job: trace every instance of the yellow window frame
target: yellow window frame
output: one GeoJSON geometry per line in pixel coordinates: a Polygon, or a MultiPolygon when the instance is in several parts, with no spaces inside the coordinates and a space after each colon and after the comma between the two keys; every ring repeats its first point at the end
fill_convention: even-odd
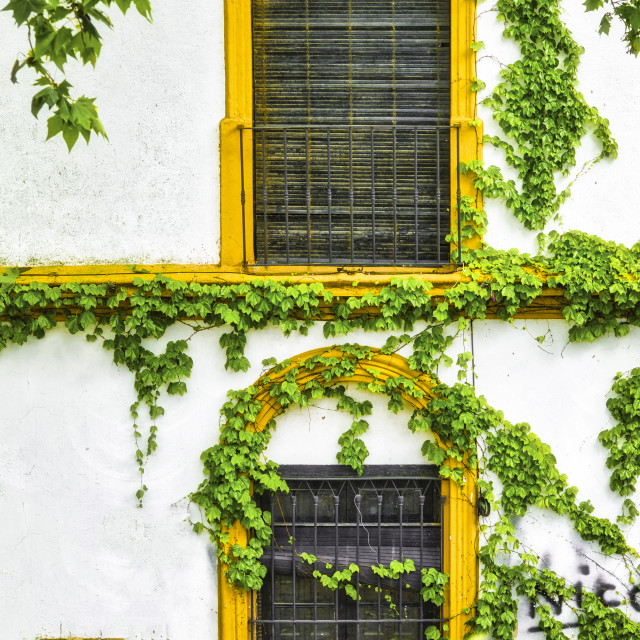
{"type": "MultiPolygon", "coordinates": [[[[252,212],[253,194],[252,167],[253,143],[250,128],[243,133],[245,210],[244,225],[241,198],[240,137],[239,127],[252,127],[253,103],[251,5],[250,0],[225,0],[224,10],[226,114],[220,125],[221,267],[228,270],[242,270],[245,251],[249,265],[255,260],[251,239],[253,235],[253,217],[252,212]],[[248,239],[243,249],[243,237],[248,239]]],[[[476,0],[452,0],[451,21],[451,125],[459,125],[460,159],[467,161],[481,158],[482,128],[476,117],[475,93],[471,92],[471,84],[475,78],[475,54],[470,47],[475,40],[476,0]]],[[[479,203],[480,197],[473,185],[471,175],[461,175],[461,196],[470,196],[479,203]]],[[[457,156],[456,136],[451,136],[451,186],[457,182],[457,168],[455,160],[457,156]]],[[[253,273],[274,273],[291,272],[292,266],[278,267],[247,267],[253,273]]],[[[457,225],[456,189],[451,189],[452,228],[457,225]]],[[[415,268],[366,268],[372,272],[415,272],[415,268]]],[[[335,271],[335,267],[301,267],[297,269],[317,273],[335,271]]],[[[480,238],[463,243],[471,247],[478,246],[480,238]]]]}
{"type": "MultiPolygon", "coordinates": [[[[470,611],[477,597],[478,579],[478,528],[476,475],[472,470],[464,469],[464,485],[459,486],[450,481],[442,481],[441,490],[446,499],[443,517],[443,571],[449,573],[450,577],[445,592],[444,617],[449,619],[447,636],[453,640],[462,640],[467,630],[466,623],[472,615],[470,611]]],[[[254,594],[230,585],[227,578],[226,565],[218,563],[218,610],[219,640],[247,640],[251,639],[250,630],[251,601],[254,594]]],[[[420,399],[402,394],[408,406],[423,407],[433,395],[431,388],[431,381],[425,374],[419,375],[409,367],[406,359],[396,354],[386,355],[376,352],[369,363],[370,367],[359,369],[354,376],[335,379],[332,383],[366,383],[385,380],[389,377],[404,376],[413,380],[418,388],[424,392],[424,398],[420,399]],[[376,379],[368,369],[375,370],[376,379]]],[[[262,397],[259,390],[257,398],[262,404],[262,409],[258,415],[252,428],[261,431],[282,409],[269,395],[266,386],[262,397]]],[[[325,347],[291,358],[291,365],[278,373],[269,375],[271,384],[284,382],[286,374],[300,361],[321,353],[326,356],[342,355],[340,351],[328,352],[325,347]]],[[[248,531],[237,521],[229,532],[228,547],[238,544],[246,547],[248,540],[248,531]]],[[[309,372],[303,369],[295,380],[301,389],[308,381],[309,372]]],[[[261,390],[260,380],[254,386],[261,390]]]]}

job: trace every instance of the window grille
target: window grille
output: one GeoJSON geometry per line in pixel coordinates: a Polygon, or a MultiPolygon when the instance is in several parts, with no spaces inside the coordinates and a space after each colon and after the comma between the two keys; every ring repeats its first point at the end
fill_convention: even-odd
{"type": "Polygon", "coordinates": [[[442,264],[449,261],[450,203],[450,5],[448,0],[253,0],[254,148],[254,248],[258,264],[368,264],[389,265],[442,264]]]}
{"type": "Polygon", "coordinates": [[[306,466],[282,466],[280,470],[289,487],[289,494],[279,493],[261,496],[260,506],[272,514],[273,537],[271,546],[265,549],[262,561],[268,570],[263,587],[252,606],[251,619],[252,638],[264,640],[363,640],[420,639],[429,625],[439,626],[442,621],[440,609],[421,598],[420,568],[441,568],[441,505],[440,481],[435,466],[369,466],[361,478],[343,466],[312,467],[306,466]],[[312,575],[314,569],[329,576],[353,563],[361,568],[350,580],[358,597],[354,600],[342,589],[334,591],[322,586],[312,575]],[[412,559],[417,571],[401,576],[396,580],[382,579],[371,570],[372,564],[388,566],[393,559],[401,561],[412,559]],[[303,552],[315,555],[319,560],[311,566],[300,557],[303,552]]]}

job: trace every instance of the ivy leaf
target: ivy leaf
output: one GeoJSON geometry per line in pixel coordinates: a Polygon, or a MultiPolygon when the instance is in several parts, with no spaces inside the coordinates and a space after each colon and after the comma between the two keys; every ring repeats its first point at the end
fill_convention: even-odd
{"type": "Polygon", "coordinates": [[[59,115],[52,115],[47,121],[47,129],[48,131],[46,141],[53,137],[59,133],[63,130],[64,123],[62,119],[59,115]]]}
{"type": "Polygon", "coordinates": [[[134,0],[135,7],[139,13],[149,21],[151,21],[151,6],[149,0],[134,0]]]}
{"type": "Polygon", "coordinates": [[[62,135],[67,145],[69,153],[74,146],[79,136],[79,130],[76,128],[65,123],[63,124],[62,135]]]}
{"type": "Polygon", "coordinates": [[[38,13],[47,6],[45,0],[12,0],[1,10],[6,11],[12,11],[14,19],[19,26],[26,22],[31,14],[32,13],[38,13]]]}
{"type": "Polygon", "coordinates": [[[93,122],[97,117],[97,113],[93,98],[89,98],[82,96],[73,103],[71,110],[71,116],[73,121],[83,129],[90,130],[93,122]]]}

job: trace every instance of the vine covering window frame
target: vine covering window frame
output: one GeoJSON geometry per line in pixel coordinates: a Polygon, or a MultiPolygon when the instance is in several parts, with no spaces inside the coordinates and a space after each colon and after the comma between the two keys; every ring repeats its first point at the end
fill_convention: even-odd
{"type": "MultiPolygon", "coordinates": [[[[471,608],[477,597],[478,581],[478,522],[476,472],[463,467],[464,482],[459,485],[449,480],[442,480],[441,492],[444,502],[442,517],[442,571],[449,573],[449,581],[445,588],[445,602],[442,608],[443,618],[449,620],[448,637],[452,640],[462,640],[468,629],[466,623],[472,615],[471,608]]],[[[256,592],[247,592],[229,583],[225,565],[218,563],[217,575],[219,640],[248,640],[250,636],[251,607],[256,592]]],[[[375,368],[377,379],[369,370],[347,379],[336,378],[332,383],[368,383],[388,377],[405,376],[414,379],[416,374],[410,368],[406,359],[397,354],[387,355],[379,354],[369,362],[375,368]]],[[[258,430],[265,429],[282,411],[276,402],[267,402],[250,428],[258,430]]],[[[237,520],[229,531],[227,548],[236,545],[247,546],[250,533],[237,520]]],[[[322,348],[295,356],[292,361],[304,360],[318,353],[332,355],[322,348]]],[[[404,391],[399,390],[408,406],[420,404],[424,401],[408,396],[404,391]]],[[[269,378],[273,384],[284,382],[287,368],[269,378]]],[[[427,397],[431,397],[430,386],[416,379],[417,387],[423,390],[427,397]]],[[[306,382],[302,379],[295,383],[303,386],[306,382]]]]}
{"type": "MultiPolygon", "coordinates": [[[[251,0],[225,0],[224,8],[226,116],[220,123],[220,174],[221,204],[220,221],[221,241],[220,260],[222,268],[234,271],[245,269],[254,273],[276,273],[291,272],[291,265],[279,266],[248,266],[255,258],[252,244],[245,239],[253,237],[252,219],[253,179],[245,179],[242,189],[242,174],[252,176],[253,141],[250,128],[253,122],[253,89],[251,0]],[[240,162],[240,144],[243,149],[243,168],[240,162]],[[241,143],[240,131],[245,128],[241,143]]],[[[470,90],[475,74],[475,55],[471,47],[475,39],[475,2],[471,0],[451,0],[451,126],[460,126],[459,145],[459,157],[466,161],[480,158],[482,133],[480,126],[468,126],[475,118],[475,94],[470,90]]],[[[460,182],[460,195],[478,198],[471,175],[462,175],[460,182]]],[[[367,271],[384,272],[413,272],[417,268],[387,267],[370,267],[367,271]]],[[[314,273],[335,272],[336,266],[311,266],[299,268],[314,273]]],[[[456,190],[451,188],[452,227],[457,225],[456,190]]],[[[450,184],[456,185],[458,167],[452,161],[450,169],[450,184]]],[[[451,159],[458,157],[458,149],[451,149],[451,159]]],[[[451,136],[451,145],[457,145],[457,136],[451,136]]],[[[473,246],[473,241],[464,243],[473,246]]]]}

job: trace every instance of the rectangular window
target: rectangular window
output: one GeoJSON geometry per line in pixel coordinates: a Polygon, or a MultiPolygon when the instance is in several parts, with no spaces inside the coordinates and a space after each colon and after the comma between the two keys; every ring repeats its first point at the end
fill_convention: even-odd
{"type": "Polygon", "coordinates": [[[306,264],[435,265],[449,262],[449,246],[445,238],[450,229],[450,0],[252,0],[253,83],[253,177],[254,247],[257,264],[306,264]]]}
{"type": "Polygon", "coordinates": [[[422,600],[420,568],[441,568],[442,529],[440,480],[436,468],[427,466],[370,466],[360,478],[345,466],[282,466],[280,470],[290,489],[290,494],[278,493],[261,497],[261,507],[272,514],[273,541],[262,557],[268,573],[252,611],[252,637],[272,640],[289,638],[301,640],[420,639],[429,625],[439,626],[442,616],[439,608],[422,600]],[[350,581],[357,597],[353,600],[343,588],[334,591],[321,585],[312,575],[315,569],[327,576],[347,568],[351,563],[359,566],[350,581]],[[371,566],[383,564],[387,568],[393,560],[404,561],[413,560],[416,571],[395,579],[381,578],[372,571],[371,566]],[[303,552],[318,557],[316,564],[310,564],[301,558],[303,552]]]}

